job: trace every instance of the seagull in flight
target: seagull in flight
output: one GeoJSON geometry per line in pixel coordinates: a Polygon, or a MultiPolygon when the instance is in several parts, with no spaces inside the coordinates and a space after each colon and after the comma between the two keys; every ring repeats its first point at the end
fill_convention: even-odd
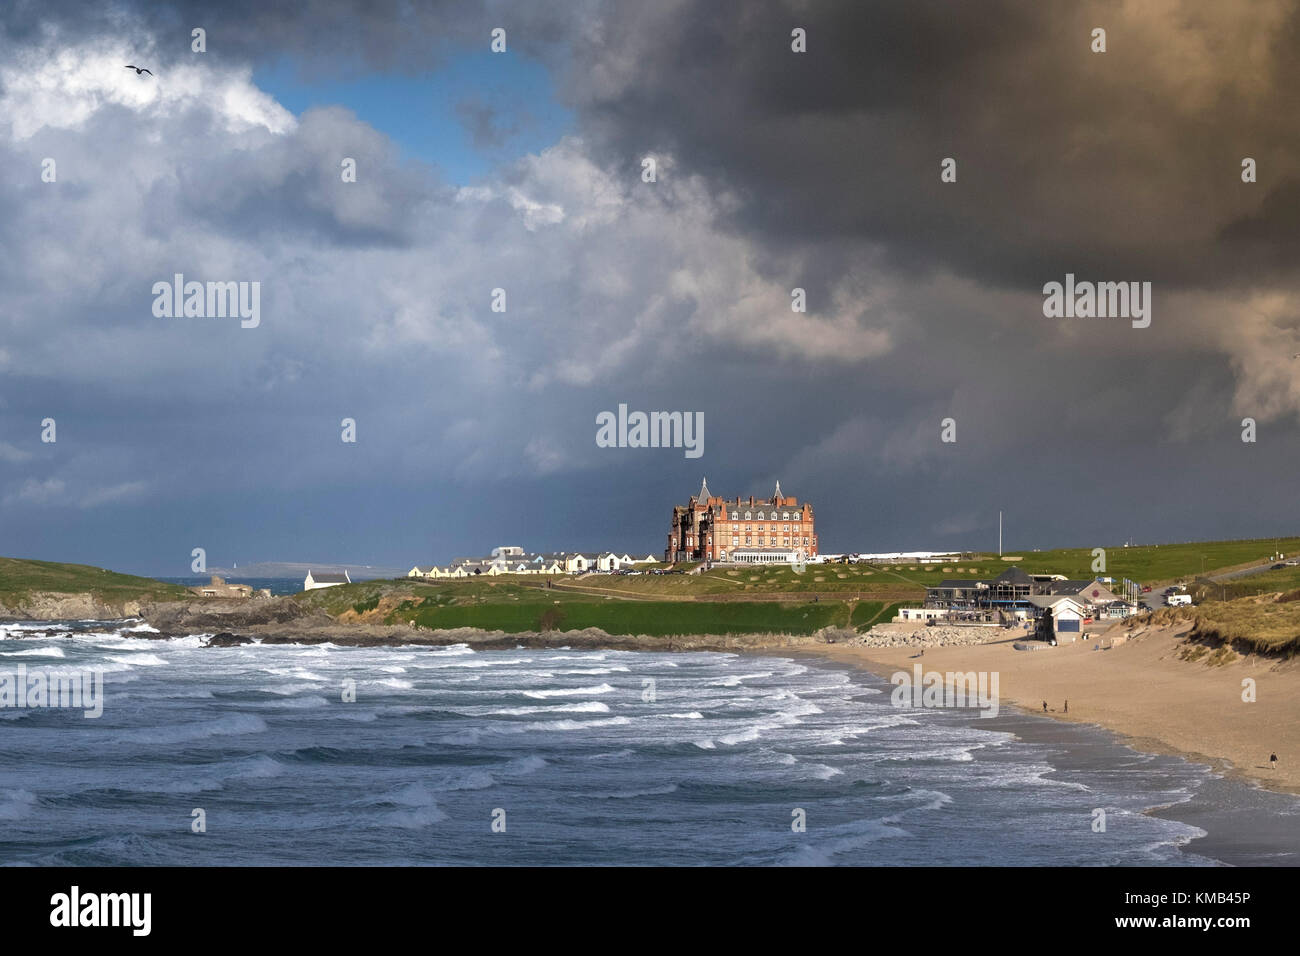
{"type": "Polygon", "coordinates": [[[140,68],[133,65],[127,65],[123,68],[134,69],[139,76],[144,73],[148,73],[151,76],[153,76],[152,72],[146,68],[140,68]]]}

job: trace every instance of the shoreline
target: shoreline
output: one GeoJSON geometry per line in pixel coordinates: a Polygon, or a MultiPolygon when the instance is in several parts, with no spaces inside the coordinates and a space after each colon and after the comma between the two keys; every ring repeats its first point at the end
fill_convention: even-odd
{"type": "MultiPolygon", "coordinates": [[[[1189,627],[1181,626],[1153,630],[1103,653],[1105,670],[1083,657],[1100,638],[1094,635],[1074,645],[1030,652],[1013,651],[1008,640],[960,647],[927,647],[925,656],[917,656],[912,647],[870,647],[836,644],[807,648],[813,655],[865,670],[885,680],[900,669],[910,673],[918,662],[926,671],[957,672],[998,670],[1003,708],[1009,705],[1021,713],[1069,723],[1100,727],[1115,734],[1135,751],[1179,758],[1208,767],[1215,774],[1279,794],[1300,796],[1300,770],[1291,759],[1270,770],[1265,761],[1270,752],[1297,754],[1293,746],[1263,745],[1253,755],[1239,744],[1242,734],[1274,724],[1273,739],[1300,743],[1300,700],[1293,691],[1300,688],[1300,669],[1290,661],[1243,657],[1219,669],[1175,658],[1189,627]],[[1204,700],[1196,696],[1216,681],[1223,698],[1241,691],[1237,673],[1245,671],[1257,676],[1276,671],[1284,688],[1269,701],[1270,707],[1241,702],[1238,725],[1232,732],[1201,710],[1204,700]],[[1074,699],[1074,713],[1062,712],[1064,694],[1050,696],[1046,714],[1037,705],[1045,695],[1073,681],[1090,687],[1074,699]],[[1191,737],[1203,733],[1214,739],[1193,741],[1191,737]],[[1056,670],[1043,675],[1048,665],[1056,670]]],[[[1233,713],[1221,700],[1216,701],[1218,712],[1233,713]]]]}
{"type": "MultiPolygon", "coordinates": [[[[1058,748],[1059,754],[1050,760],[1052,773],[1067,777],[1097,769],[1069,765],[1070,761],[1082,762],[1077,751],[1089,749],[1095,739],[1110,747],[1121,748],[1160,759],[1174,760],[1204,769],[1205,781],[1180,801],[1152,805],[1141,812],[1145,815],[1170,820],[1197,828],[1201,834],[1177,845],[1180,852],[1193,857],[1205,858],[1228,866],[1295,865],[1300,862],[1300,831],[1287,822],[1298,811],[1292,791],[1264,787],[1253,779],[1232,771],[1228,760],[1185,752],[1149,737],[1137,737],[1094,722],[1050,713],[1046,715],[1015,702],[1003,702],[996,718],[987,718],[990,730],[1008,734],[1025,745],[1058,748]]],[[[840,653],[827,653],[831,648],[786,652],[774,648],[761,656],[788,656],[866,672],[886,682],[895,668],[876,661],[871,667],[840,653]]],[[[983,718],[971,717],[978,726],[983,718]]]]}
{"type": "MultiPolygon", "coordinates": [[[[210,641],[211,653],[256,639],[262,643],[309,646],[325,643],[361,647],[465,646],[480,651],[520,648],[671,652],[704,651],[751,656],[775,656],[866,673],[888,684],[890,675],[922,663],[925,672],[996,670],[999,675],[998,715],[988,719],[988,729],[1009,734],[1018,742],[1048,749],[1047,764],[1066,779],[1099,772],[1161,773],[1159,760],[1178,760],[1205,773],[1201,783],[1186,790],[1187,799],[1145,807],[1141,813],[1191,826],[1201,833],[1177,845],[1183,853],[1229,865],[1300,865],[1300,830],[1288,824],[1300,814],[1294,779],[1257,767],[1254,774],[1234,760],[1232,735],[1223,736],[1225,701],[1208,699],[1206,684],[1235,690],[1240,673],[1254,673],[1268,690],[1260,696],[1272,704],[1254,711],[1238,703],[1231,710],[1255,722],[1280,718],[1292,734],[1300,730],[1300,696],[1290,692],[1300,680],[1300,669],[1289,661],[1242,658],[1214,668],[1179,656],[1189,645],[1185,626],[1153,629],[1101,653],[1092,651],[1096,635],[1075,644],[1030,652],[1012,650],[1013,640],[921,646],[914,642],[890,646],[867,645],[849,631],[810,635],[694,635],[686,637],[612,636],[598,630],[507,633],[463,629],[435,631],[331,620],[265,622],[242,628],[237,642],[210,641]],[[1073,687],[1087,684],[1087,698],[1073,698],[1069,715],[1052,707],[1045,715],[1031,702],[1064,682],[1073,687]],[[1152,756],[1155,762],[1135,769],[1118,754],[1117,747],[1152,756]],[[1199,738],[1205,726],[1220,730],[1199,738]],[[1098,761],[1098,744],[1108,756],[1098,761]]],[[[163,640],[180,636],[175,632],[135,631],[132,636],[163,640]]],[[[213,627],[187,625],[187,634],[213,633],[213,627]]],[[[53,636],[33,627],[30,636],[53,636]]],[[[101,622],[121,625],[141,618],[101,622]]]]}
{"type": "Polygon", "coordinates": [[[1012,650],[1017,635],[985,634],[999,639],[977,643],[927,643],[925,629],[912,629],[921,636],[887,646],[868,644],[854,631],[828,631],[810,635],[758,634],[657,636],[608,634],[596,628],[572,631],[508,632],[464,628],[437,630],[336,619],[282,598],[257,604],[209,602],[202,606],[167,604],[146,607],[141,617],[162,633],[139,635],[158,638],[197,633],[215,634],[214,648],[249,642],[308,645],[329,642],[345,646],[443,646],[462,643],[476,650],[531,647],[683,652],[697,650],[728,653],[809,654],[868,671],[887,681],[891,673],[921,664],[925,671],[997,673],[1001,705],[1013,704],[1023,713],[1109,729],[1139,752],[1183,758],[1229,778],[1243,780],[1271,792],[1300,796],[1300,661],[1233,654],[1214,665],[1180,656],[1200,647],[1187,640],[1191,625],[1187,622],[1126,632],[1120,624],[1071,644],[1031,651],[1012,650]],[[1258,683],[1257,702],[1241,702],[1242,678],[1258,683]],[[1280,754],[1279,768],[1271,770],[1266,761],[1271,751],[1280,754]],[[1047,714],[1038,709],[1043,700],[1050,702],[1047,714]],[[1062,703],[1068,699],[1074,706],[1068,715],[1062,703]]]}

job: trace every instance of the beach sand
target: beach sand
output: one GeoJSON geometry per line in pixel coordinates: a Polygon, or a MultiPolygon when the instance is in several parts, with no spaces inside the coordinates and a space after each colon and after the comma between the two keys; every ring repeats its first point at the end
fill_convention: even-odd
{"type": "Polygon", "coordinates": [[[1041,716],[1045,699],[1050,717],[1102,726],[1122,734],[1135,749],[1186,757],[1230,776],[1247,779],[1273,790],[1300,794],[1300,662],[1241,655],[1229,663],[1216,665],[1180,659],[1179,654],[1194,646],[1186,639],[1191,625],[1142,631],[1107,650],[1098,649],[1129,633],[1119,623],[1103,634],[1090,634],[1073,643],[1031,651],[1014,650],[1013,641],[1023,639],[1022,633],[990,629],[988,644],[927,648],[921,657],[916,647],[869,647],[844,644],[822,645],[810,650],[819,655],[868,670],[882,677],[921,664],[925,672],[998,672],[1000,700],[1041,716]],[[1251,704],[1242,700],[1244,678],[1254,679],[1256,700],[1251,704]],[[1276,770],[1270,768],[1268,756],[1275,752],[1280,760],[1276,770]]]}

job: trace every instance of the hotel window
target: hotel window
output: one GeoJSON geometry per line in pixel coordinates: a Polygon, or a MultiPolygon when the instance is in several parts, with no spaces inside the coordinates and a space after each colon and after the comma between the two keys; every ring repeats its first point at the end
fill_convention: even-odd
{"type": "Polygon", "coordinates": [[[751,512],[747,511],[746,513],[745,511],[745,520],[747,521],[751,520],[752,516],[751,512]]]}
{"type": "Polygon", "coordinates": [[[739,544],[739,540],[737,536],[733,536],[731,541],[733,548],[739,544]]]}

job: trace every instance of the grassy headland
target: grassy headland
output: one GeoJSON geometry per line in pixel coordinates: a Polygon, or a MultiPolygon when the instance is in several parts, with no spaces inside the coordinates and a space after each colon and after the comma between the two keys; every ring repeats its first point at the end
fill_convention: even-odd
{"type": "MultiPolygon", "coordinates": [[[[297,595],[297,601],[342,620],[437,629],[469,627],[510,632],[579,630],[593,626],[612,634],[676,635],[689,634],[813,633],[827,626],[863,630],[872,624],[891,620],[899,606],[923,601],[925,587],[947,578],[992,578],[1013,564],[1033,573],[1053,573],[1075,578],[1094,577],[1092,549],[1021,552],[1013,562],[985,555],[941,565],[881,565],[829,563],[809,566],[801,574],[788,567],[718,567],[700,574],[671,574],[554,576],[548,589],[545,577],[526,575],[433,580],[408,578],[361,582],[297,595]]],[[[1207,573],[1264,561],[1276,550],[1300,553],[1300,538],[1272,538],[1107,549],[1107,575],[1152,584],[1199,577],[1203,566],[1207,573]]]]}
{"type": "Polygon", "coordinates": [[[123,574],[94,566],[0,557],[0,606],[13,609],[27,606],[46,595],[88,595],[90,599],[104,605],[120,605],[127,602],[144,602],[182,600],[190,596],[188,591],[179,585],[163,583],[154,579],[123,574]]]}

